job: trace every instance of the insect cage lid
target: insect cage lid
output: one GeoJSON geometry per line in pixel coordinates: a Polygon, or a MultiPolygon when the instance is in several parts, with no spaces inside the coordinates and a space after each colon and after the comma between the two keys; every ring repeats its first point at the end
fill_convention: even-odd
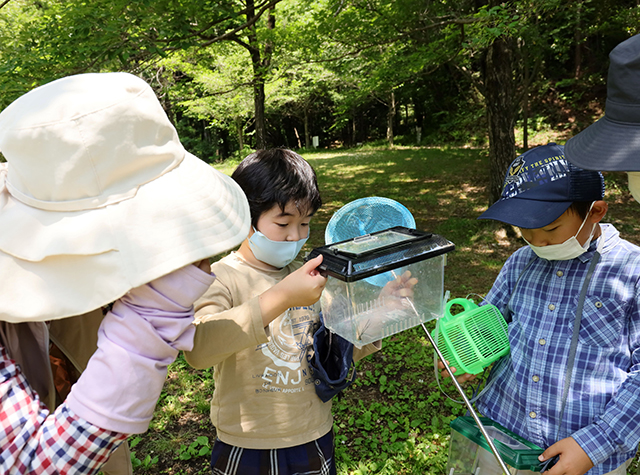
{"type": "Polygon", "coordinates": [[[455,248],[454,244],[439,235],[404,227],[398,226],[313,249],[306,259],[311,259],[319,255],[323,255],[323,262],[319,267],[320,271],[345,282],[352,282],[376,275],[417,262],[435,257],[451,251],[455,248]]]}
{"type": "MultiPolygon", "coordinates": [[[[518,470],[527,470],[539,472],[541,464],[537,457],[544,451],[544,449],[510,431],[498,423],[486,417],[480,417],[481,422],[504,462],[510,466],[518,470]]],[[[492,452],[484,436],[471,416],[463,416],[457,418],[450,423],[450,427],[455,430],[487,451],[492,452]]]]}

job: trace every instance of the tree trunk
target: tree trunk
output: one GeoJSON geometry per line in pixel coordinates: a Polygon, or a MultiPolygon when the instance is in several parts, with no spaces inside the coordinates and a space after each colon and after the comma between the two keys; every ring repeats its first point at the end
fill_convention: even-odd
{"type": "MultiPolygon", "coordinates": [[[[267,147],[266,133],[265,110],[265,84],[267,72],[270,63],[273,45],[268,41],[264,46],[264,54],[261,54],[260,47],[257,37],[255,24],[249,28],[248,39],[254,78],[253,83],[256,138],[256,149],[263,149],[267,147]]],[[[246,0],[247,10],[246,17],[248,22],[255,17],[255,11],[254,0],[246,0]]],[[[267,22],[267,29],[275,29],[275,18],[272,7],[269,11],[267,22]]]]}
{"type": "Polygon", "coordinates": [[[389,146],[393,147],[394,134],[393,129],[393,124],[396,112],[395,93],[392,91],[390,94],[387,125],[387,138],[389,146]]]}
{"type": "Polygon", "coordinates": [[[354,146],[357,144],[357,132],[356,119],[355,112],[352,116],[352,141],[351,145],[354,146]]]}
{"type": "Polygon", "coordinates": [[[296,127],[294,127],[294,131],[297,141],[299,150],[300,149],[302,148],[302,144],[296,127]]]}
{"type": "Polygon", "coordinates": [[[236,123],[236,127],[238,138],[239,152],[240,150],[241,153],[244,148],[243,133],[243,128],[242,123],[243,121],[241,117],[236,117],[235,121],[236,123]]]}
{"type": "Polygon", "coordinates": [[[499,37],[489,48],[485,57],[484,72],[485,97],[487,113],[490,150],[489,149],[490,196],[491,204],[500,198],[504,177],[509,166],[515,157],[515,141],[514,130],[515,118],[513,72],[513,48],[509,39],[499,37]]]}
{"type": "Polygon", "coordinates": [[[256,72],[254,67],[254,110],[255,118],[256,140],[256,149],[262,149],[266,148],[266,129],[264,108],[265,102],[264,82],[264,78],[261,72],[256,72]]]}
{"type": "Polygon", "coordinates": [[[305,144],[305,148],[308,149],[311,147],[311,143],[309,127],[308,112],[308,111],[305,107],[304,114],[304,122],[305,144]]]}
{"type": "Polygon", "coordinates": [[[577,7],[576,20],[576,24],[574,32],[575,54],[574,79],[580,79],[582,74],[581,70],[582,54],[582,29],[583,27],[581,19],[582,6],[582,2],[580,2],[577,7]]]}
{"type": "Polygon", "coordinates": [[[523,89],[524,87],[523,96],[523,150],[527,151],[529,147],[528,144],[528,129],[529,107],[529,80],[530,82],[528,62],[526,55],[524,58],[524,68],[523,89]]]}
{"type": "Polygon", "coordinates": [[[414,114],[416,137],[416,141],[417,145],[420,145],[422,132],[422,128],[424,119],[425,112],[423,102],[415,97],[413,99],[414,110],[414,114]]]}

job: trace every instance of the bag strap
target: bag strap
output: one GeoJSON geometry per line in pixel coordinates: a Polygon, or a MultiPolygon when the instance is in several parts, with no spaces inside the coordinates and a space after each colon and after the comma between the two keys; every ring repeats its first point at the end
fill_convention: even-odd
{"type": "MultiPolygon", "coordinates": [[[[596,251],[593,256],[582,286],[577,307],[567,365],[560,412],[558,419],[558,425],[555,438],[556,443],[558,441],[563,418],[574,366],[580,327],[584,304],[590,281],[601,256],[600,252],[604,241],[604,230],[596,251]]],[[[558,459],[557,455],[541,463],[540,468],[540,473],[543,473],[554,465],[558,459]]],[[[637,474],[640,475],[640,466],[637,474]]]]}
{"type": "Polygon", "coordinates": [[[581,321],[586,294],[593,274],[596,266],[600,259],[600,253],[604,239],[604,230],[596,251],[593,256],[582,286],[577,308],[569,354],[567,367],[565,375],[565,382],[558,425],[558,430],[556,434],[556,442],[558,438],[563,417],[574,365],[575,361],[575,354],[577,350],[577,346],[581,321]]]}
{"type": "Polygon", "coordinates": [[[507,314],[507,318],[504,320],[510,319],[511,313],[512,313],[510,305],[511,301],[520,281],[524,274],[529,268],[538,258],[537,256],[534,256],[525,266],[520,273],[512,290],[508,300],[505,306],[505,313],[507,314]]]}

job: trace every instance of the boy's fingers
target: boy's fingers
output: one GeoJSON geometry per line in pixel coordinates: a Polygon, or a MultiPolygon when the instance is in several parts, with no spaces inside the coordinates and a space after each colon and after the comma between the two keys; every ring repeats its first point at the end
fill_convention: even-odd
{"type": "MultiPolygon", "coordinates": [[[[445,369],[447,368],[443,368],[442,374],[445,375],[449,376],[449,372],[445,369]]],[[[452,366],[450,366],[450,369],[452,373],[454,373],[456,372],[456,368],[452,366]]]]}
{"type": "Polygon", "coordinates": [[[303,267],[304,271],[309,275],[313,277],[317,277],[321,279],[323,288],[326,283],[327,277],[323,275],[317,268],[322,263],[323,259],[323,255],[320,254],[314,258],[305,263],[303,267]]]}
{"type": "Polygon", "coordinates": [[[211,266],[208,258],[207,258],[193,264],[203,271],[209,273],[211,272],[211,266]]]}
{"type": "Polygon", "coordinates": [[[321,264],[324,256],[320,254],[314,258],[308,261],[302,266],[301,270],[305,269],[302,271],[310,275],[315,275],[319,274],[317,267],[321,264]]]}
{"type": "MultiPolygon", "coordinates": [[[[442,375],[440,376],[444,378],[448,378],[450,377],[450,373],[448,371],[444,370],[442,370],[440,374],[442,375]]],[[[451,370],[454,374],[456,370],[454,367],[451,367],[451,370]]]]}
{"type": "Polygon", "coordinates": [[[538,459],[541,461],[544,461],[557,455],[560,453],[560,448],[558,445],[558,443],[554,443],[554,444],[547,448],[543,453],[539,455],[538,459]]]}
{"type": "Polygon", "coordinates": [[[312,259],[311,259],[305,263],[304,267],[309,267],[313,269],[317,268],[322,262],[323,258],[323,254],[319,254],[319,255],[312,259]]]}

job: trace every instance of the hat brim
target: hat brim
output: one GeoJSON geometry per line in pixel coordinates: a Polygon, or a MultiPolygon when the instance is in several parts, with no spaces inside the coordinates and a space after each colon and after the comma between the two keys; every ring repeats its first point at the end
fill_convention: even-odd
{"type": "Polygon", "coordinates": [[[571,206],[572,202],[554,202],[524,199],[515,197],[507,199],[499,200],[487,209],[478,219],[489,219],[498,221],[526,229],[535,229],[544,227],[556,220],[571,206]]]}
{"type": "Polygon", "coordinates": [[[140,187],[133,198],[95,210],[74,212],[49,212],[30,207],[14,199],[5,188],[0,188],[0,229],[12,231],[0,235],[0,281],[2,285],[0,304],[0,320],[15,322],[52,320],[82,314],[112,302],[132,289],[189,264],[226,251],[240,244],[248,234],[250,223],[249,207],[245,195],[235,181],[194,156],[187,153],[180,165],[156,179],[140,187]]]}
{"type": "Polygon", "coordinates": [[[640,171],[640,124],[628,124],[612,121],[606,115],[566,142],[564,150],[566,158],[575,165],[581,168],[590,170],[627,171],[640,171]]]}

